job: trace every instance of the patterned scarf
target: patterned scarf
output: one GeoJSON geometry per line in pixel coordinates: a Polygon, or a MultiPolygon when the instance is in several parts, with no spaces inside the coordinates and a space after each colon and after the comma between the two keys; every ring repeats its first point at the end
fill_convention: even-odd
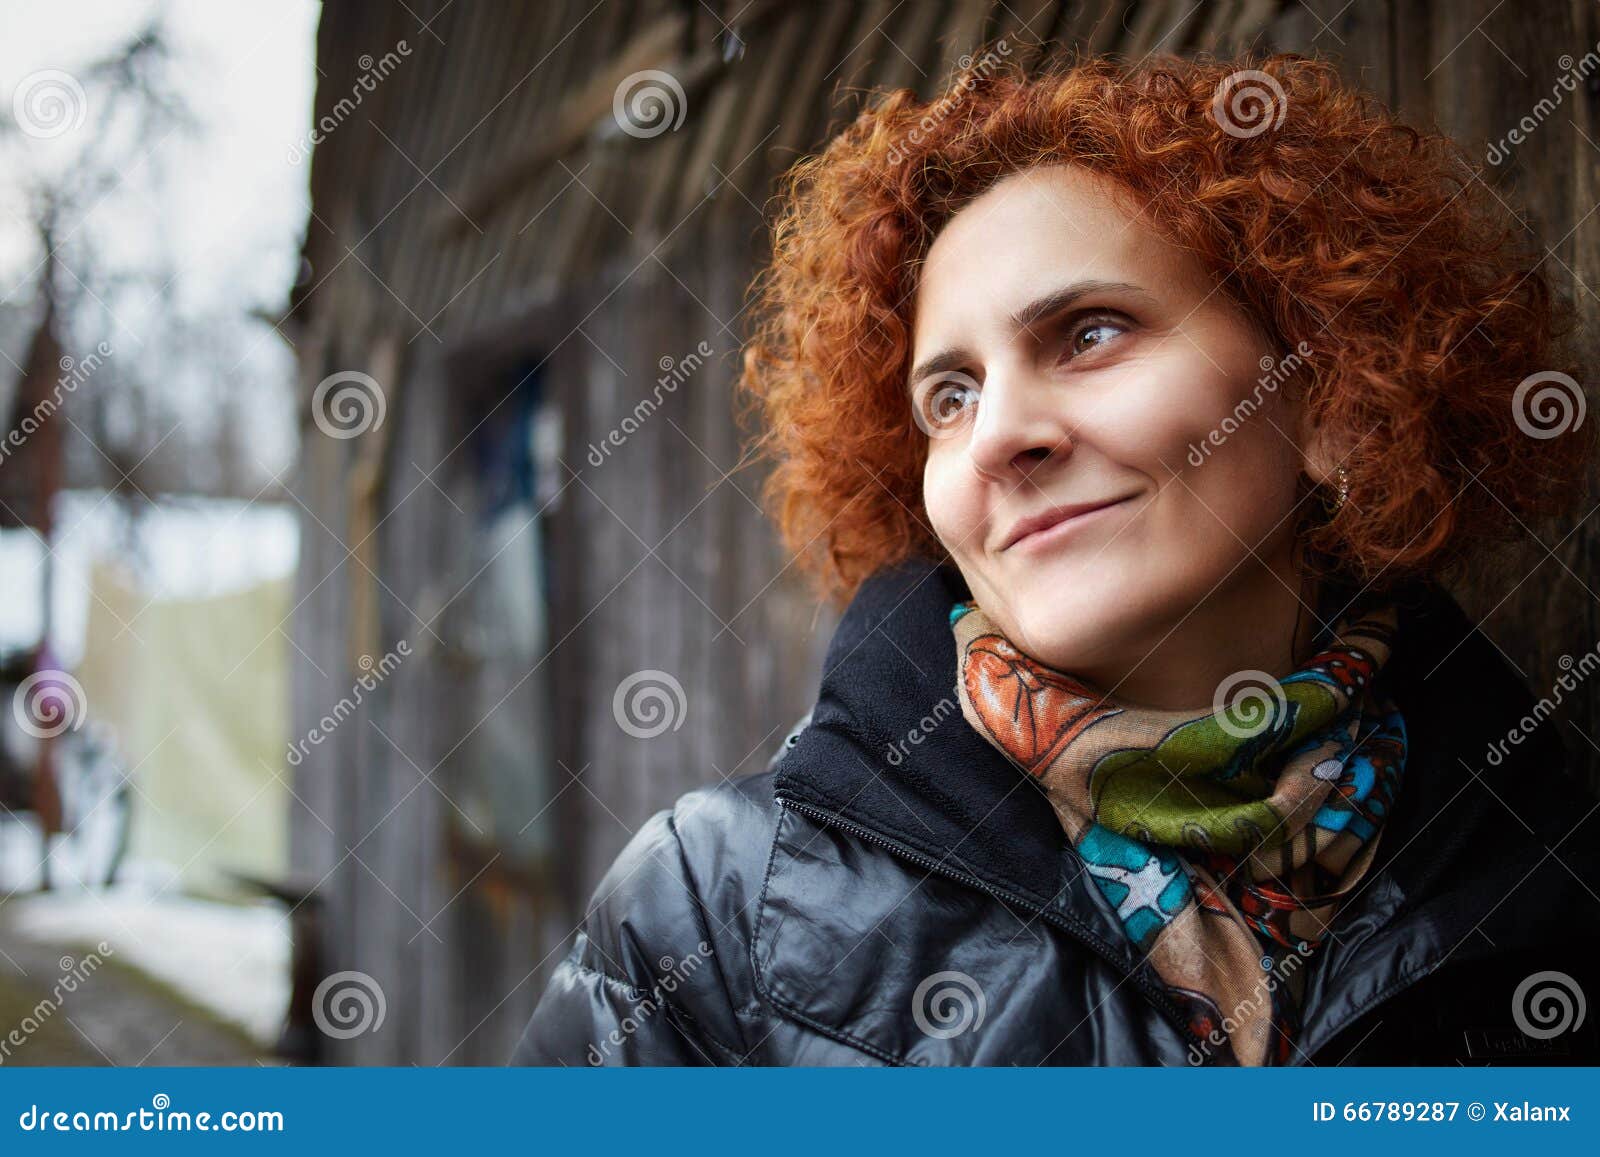
{"type": "Polygon", "coordinates": [[[1306,957],[1320,943],[1339,905],[1367,872],[1402,776],[1406,751],[1405,725],[1378,675],[1391,652],[1396,622],[1393,606],[1372,609],[1337,623],[1329,646],[1281,681],[1256,671],[1225,680],[1211,709],[1176,711],[1126,705],[1034,660],[1013,646],[974,603],[965,602],[950,611],[958,652],[958,694],[968,723],[1043,787],[1082,862],[1119,918],[1127,937],[1156,970],[1206,1051],[1222,1064],[1277,1065],[1286,1062],[1299,1029],[1306,957]]]}

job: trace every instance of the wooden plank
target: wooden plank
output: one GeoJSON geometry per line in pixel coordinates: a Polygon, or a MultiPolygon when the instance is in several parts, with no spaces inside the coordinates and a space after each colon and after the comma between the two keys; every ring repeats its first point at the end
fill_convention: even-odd
{"type": "Polygon", "coordinates": [[[999,6],[999,14],[993,21],[989,37],[996,42],[1004,41],[1011,50],[1007,59],[1025,70],[1030,69],[1051,49],[1050,39],[1059,17],[1067,6],[1057,0],[1017,0],[999,6]]]}
{"type": "MultiPolygon", "coordinates": [[[[413,195],[423,210],[410,233],[394,235],[408,249],[419,248],[436,253],[429,285],[420,295],[424,307],[410,306],[419,316],[411,322],[418,328],[426,323],[437,340],[443,340],[440,328],[448,327],[449,319],[438,315],[493,255],[480,232],[487,223],[467,206],[448,204],[444,199],[465,173],[478,171],[492,146],[492,135],[497,125],[506,124],[504,98],[525,73],[527,52],[518,35],[529,14],[521,6],[509,5],[491,10],[494,15],[469,22],[479,43],[472,52],[458,55],[453,77],[456,95],[448,107],[447,134],[435,144],[435,159],[422,167],[438,166],[427,183],[413,195]],[[425,225],[428,209],[459,223],[470,243],[440,247],[433,244],[437,236],[425,225]],[[484,75],[500,78],[492,88],[484,88],[484,75]],[[476,228],[468,226],[457,205],[473,217],[476,228]]],[[[406,188],[421,177],[412,169],[406,188]]]]}
{"type": "MultiPolygon", "coordinates": [[[[816,16],[809,42],[796,61],[788,98],[779,115],[781,125],[767,146],[779,173],[820,141],[827,114],[826,86],[822,80],[851,46],[846,37],[851,28],[856,9],[848,0],[825,0],[816,16]]],[[[757,193],[754,200],[765,205],[770,188],[757,193]]]]}
{"type": "Polygon", "coordinates": [[[721,177],[714,170],[707,179],[727,182],[732,186],[718,192],[721,210],[743,218],[749,200],[759,204],[776,170],[770,160],[772,142],[782,129],[779,113],[791,92],[796,67],[806,54],[805,47],[814,32],[814,12],[798,8],[751,47],[739,75],[744,87],[739,130],[730,135],[730,146],[720,160],[721,177]]]}
{"type": "MultiPolygon", "coordinates": [[[[1545,126],[1556,130],[1574,156],[1570,165],[1572,211],[1565,257],[1570,272],[1564,274],[1565,287],[1575,303],[1580,330],[1575,343],[1579,363],[1591,367],[1600,362],[1600,223],[1590,211],[1600,200],[1600,122],[1593,100],[1572,96],[1570,103],[1571,128],[1558,122],[1545,126]]],[[[1600,695],[1590,693],[1572,702],[1570,723],[1563,729],[1563,741],[1575,754],[1591,791],[1600,794],[1600,702],[1600,695]]],[[[1600,576],[1600,532],[1588,521],[1560,553],[1568,566],[1594,586],[1594,576],[1600,576]]],[[[1570,39],[1562,49],[1578,61],[1600,41],[1600,18],[1593,6],[1574,2],[1571,7],[1570,39]]],[[[1600,610],[1593,602],[1574,598],[1575,614],[1565,635],[1556,635],[1553,641],[1576,640],[1581,643],[1600,638],[1600,610]]],[[[1600,395],[1593,380],[1584,380],[1590,422],[1600,417],[1600,395]]]]}
{"type": "Polygon", "coordinates": [[[875,88],[892,91],[903,88],[919,91],[926,85],[932,85],[936,69],[934,57],[935,40],[940,26],[941,5],[931,3],[902,7],[891,15],[879,40],[874,46],[873,81],[875,88]]]}
{"type": "MultiPolygon", "coordinates": [[[[520,288],[537,279],[539,260],[548,250],[534,243],[542,236],[537,230],[522,231],[549,194],[527,208],[531,196],[550,184],[548,180],[530,182],[505,210],[477,224],[484,231],[474,272],[483,271],[448,307],[439,330],[448,341],[461,341],[480,324],[508,305],[520,288]]],[[[548,51],[567,31],[561,24],[562,6],[551,5],[538,12],[527,13],[525,26],[518,34],[518,43],[528,46],[513,62],[514,74],[503,82],[511,94],[492,116],[486,146],[473,150],[476,157],[502,155],[531,133],[537,133],[562,90],[567,70],[581,61],[582,54],[575,46],[573,54],[548,51]]],[[[614,4],[605,9],[615,20],[625,17],[628,5],[614,4]]],[[[567,177],[558,168],[551,176],[567,177]]]]}
{"type": "Polygon", "coordinates": [[[1188,34],[1201,16],[1203,6],[1195,4],[1190,0],[1152,0],[1140,7],[1122,51],[1137,60],[1156,54],[1171,54],[1183,51],[1188,34]]]}
{"type": "Polygon", "coordinates": [[[934,100],[943,94],[963,57],[970,57],[982,40],[992,11],[997,7],[995,0],[958,0],[952,6],[944,27],[939,34],[937,42],[937,61],[918,90],[925,100],[934,100]]]}
{"type": "Polygon", "coordinates": [[[883,48],[884,30],[899,5],[895,0],[869,0],[856,6],[858,17],[846,37],[847,48],[836,64],[824,75],[823,84],[833,86],[828,95],[829,105],[834,111],[829,123],[833,128],[841,127],[853,119],[867,97],[863,87],[871,83],[871,73],[878,54],[883,48]]]}
{"type": "MultiPolygon", "coordinates": [[[[580,88],[570,94],[542,132],[534,136],[518,155],[508,158],[453,197],[473,219],[487,218],[534,174],[575,149],[598,120],[610,115],[613,95],[624,78],[643,70],[664,68],[676,58],[687,25],[685,15],[675,10],[644,28],[580,88]]],[[[448,217],[440,217],[438,228],[454,235],[459,233],[462,225],[448,217]]]]}

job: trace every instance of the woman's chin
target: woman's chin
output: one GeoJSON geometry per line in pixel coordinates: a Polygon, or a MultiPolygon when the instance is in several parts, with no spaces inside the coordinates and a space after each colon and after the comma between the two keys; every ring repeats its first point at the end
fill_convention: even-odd
{"type": "Polygon", "coordinates": [[[1129,639],[1136,635],[1136,621],[1125,601],[1119,605],[1114,596],[1108,593],[1100,598],[1084,598],[1078,594],[1063,598],[1038,611],[1026,611],[1018,617],[1013,640],[1035,660],[1055,670],[1076,674],[1093,683],[1093,673],[1104,668],[1113,657],[1126,652],[1129,639]]]}

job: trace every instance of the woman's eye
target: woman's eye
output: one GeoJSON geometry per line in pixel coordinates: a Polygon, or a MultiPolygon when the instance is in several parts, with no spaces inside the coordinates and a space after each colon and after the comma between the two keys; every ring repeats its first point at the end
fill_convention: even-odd
{"type": "Polygon", "coordinates": [[[1066,353],[1068,357],[1076,356],[1112,341],[1115,337],[1127,332],[1127,327],[1119,322],[1103,317],[1082,319],[1069,327],[1066,353]]]}
{"type": "Polygon", "coordinates": [[[929,437],[942,437],[957,431],[977,405],[980,387],[976,379],[959,371],[949,371],[927,379],[918,386],[912,411],[918,425],[929,437]]]}

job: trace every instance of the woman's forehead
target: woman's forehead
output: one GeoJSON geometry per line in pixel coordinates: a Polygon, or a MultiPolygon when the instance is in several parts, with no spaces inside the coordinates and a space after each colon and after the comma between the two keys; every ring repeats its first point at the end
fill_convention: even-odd
{"type": "Polygon", "coordinates": [[[1079,166],[1050,165],[1020,171],[1001,180],[952,216],[931,244],[919,274],[914,314],[918,329],[982,317],[997,321],[1023,314],[1042,293],[1080,281],[1133,284],[1155,295],[1205,293],[1209,282],[1192,254],[1161,237],[1146,215],[1131,213],[1124,199],[1114,196],[1109,180],[1079,166]]]}

